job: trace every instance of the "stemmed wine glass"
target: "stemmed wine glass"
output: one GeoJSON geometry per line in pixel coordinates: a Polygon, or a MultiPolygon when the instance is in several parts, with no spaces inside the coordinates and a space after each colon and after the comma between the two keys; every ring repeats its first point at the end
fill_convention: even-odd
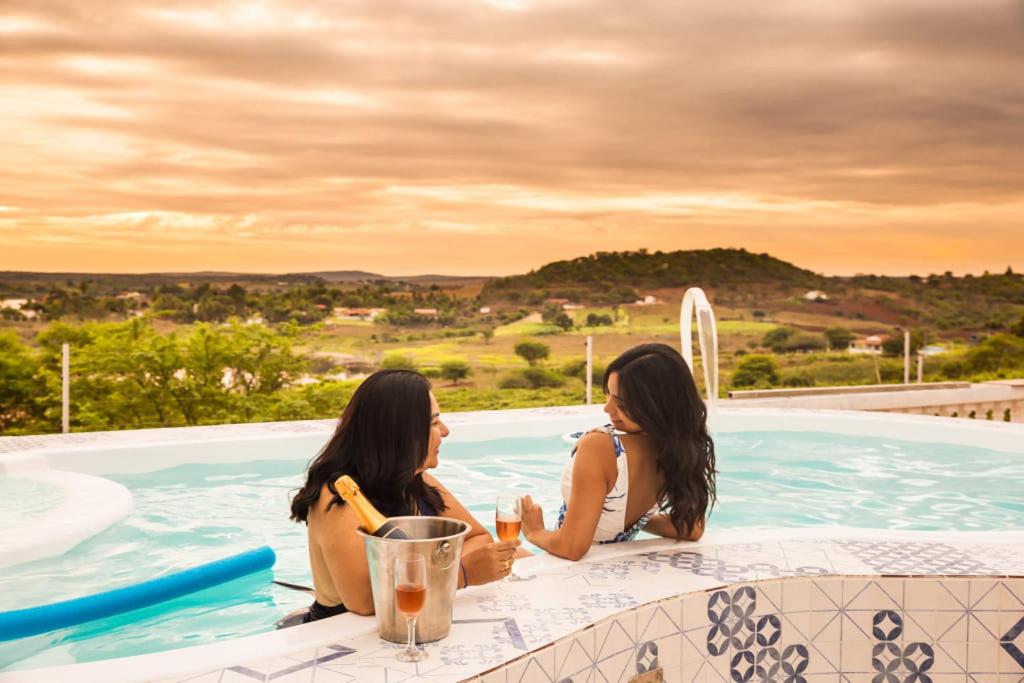
{"type": "Polygon", "coordinates": [[[417,617],[424,605],[426,594],[426,572],[425,561],[422,556],[395,558],[394,564],[396,601],[398,609],[407,619],[408,634],[406,648],[397,654],[397,660],[405,662],[416,662],[428,658],[426,651],[420,650],[415,645],[415,625],[417,617]]]}
{"type": "MultiPolygon", "coordinates": [[[[517,494],[504,493],[497,495],[496,506],[496,532],[500,541],[511,541],[517,539],[521,530],[521,513],[520,498],[517,494]]],[[[516,574],[511,573],[501,581],[515,581],[522,580],[516,574]]]]}

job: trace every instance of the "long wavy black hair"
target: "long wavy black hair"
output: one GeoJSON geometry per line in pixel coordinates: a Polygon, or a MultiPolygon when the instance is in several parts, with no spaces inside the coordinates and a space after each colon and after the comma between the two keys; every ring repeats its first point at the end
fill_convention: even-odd
{"type": "Polygon", "coordinates": [[[648,435],[654,446],[656,462],[664,481],[659,497],[661,510],[667,512],[677,532],[690,533],[698,522],[702,521],[716,501],[716,472],[714,443],[707,430],[707,410],[688,366],[678,351],[665,344],[651,343],[637,346],[624,352],[608,366],[603,377],[603,388],[607,395],[609,376],[617,372],[620,409],[648,435]]]}
{"type": "Polygon", "coordinates": [[[291,520],[307,523],[310,509],[319,500],[324,483],[333,497],[326,508],[344,504],[333,483],[342,474],[348,474],[357,482],[365,496],[387,517],[413,514],[421,500],[430,505],[439,513],[446,509],[438,490],[426,484],[417,470],[425,461],[428,455],[431,422],[430,381],[420,373],[404,370],[384,370],[373,374],[360,384],[342,413],[334,434],[309,466],[306,481],[291,500],[291,520]]]}

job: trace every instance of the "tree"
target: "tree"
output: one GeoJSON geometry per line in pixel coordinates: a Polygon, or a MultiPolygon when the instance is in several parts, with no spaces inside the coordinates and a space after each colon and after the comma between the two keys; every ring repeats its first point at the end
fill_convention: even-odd
{"type": "Polygon", "coordinates": [[[570,316],[563,312],[555,316],[552,323],[566,331],[570,329],[574,326],[574,321],[570,316]]]}
{"type": "Polygon", "coordinates": [[[490,344],[492,339],[495,335],[495,328],[490,326],[489,326],[482,329],[480,333],[485,344],[490,344]]]}
{"type": "Polygon", "coordinates": [[[775,359],[766,355],[747,355],[737,364],[737,369],[732,378],[732,386],[775,385],[779,379],[778,369],[775,359]]]}
{"type": "Polygon", "coordinates": [[[514,348],[514,352],[525,360],[531,366],[536,365],[537,361],[546,359],[550,353],[550,347],[544,343],[526,340],[517,344],[514,348]]]}
{"type": "Polygon", "coordinates": [[[43,417],[42,407],[38,401],[39,389],[36,374],[39,369],[39,362],[35,356],[30,353],[28,348],[21,344],[13,332],[0,333],[0,434],[19,428],[32,428],[37,420],[43,417]]]}
{"type": "Polygon", "coordinates": [[[782,353],[782,344],[799,331],[793,328],[780,326],[772,329],[763,336],[762,345],[771,348],[778,353],[782,353]]]}
{"type": "Polygon", "coordinates": [[[440,374],[444,378],[452,381],[453,385],[457,385],[458,381],[467,377],[472,373],[471,367],[465,360],[457,359],[446,361],[441,365],[440,374]]]}
{"type": "MultiPolygon", "coordinates": [[[[893,331],[889,338],[884,340],[882,344],[883,354],[891,356],[902,356],[904,353],[904,332],[901,328],[893,331]]],[[[926,335],[924,330],[911,330],[910,339],[910,354],[913,355],[924,345],[926,335]]]]}
{"type": "Polygon", "coordinates": [[[1020,320],[1015,324],[1011,328],[1011,333],[1019,337],[1024,337],[1024,315],[1022,315],[1020,320]]]}
{"type": "Polygon", "coordinates": [[[1024,339],[1005,334],[997,334],[989,337],[984,340],[976,347],[967,352],[965,361],[968,367],[975,372],[996,372],[1002,369],[1013,369],[1024,368],[1024,339]]]}
{"type": "Polygon", "coordinates": [[[603,326],[612,325],[613,323],[611,316],[607,314],[602,314],[588,313],[586,320],[586,326],[603,326]]]}
{"type": "Polygon", "coordinates": [[[854,333],[845,327],[828,327],[824,332],[825,337],[831,350],[845,350],[855,338],[854,333]]]}
{"type": "Polygon", "coordinates": [[[383,359],[381,365],[381,369],[390,370],[404,370],[417,371],[418,367],[414,359],[410,356],[397,353],[389,353],[383,359]]]}

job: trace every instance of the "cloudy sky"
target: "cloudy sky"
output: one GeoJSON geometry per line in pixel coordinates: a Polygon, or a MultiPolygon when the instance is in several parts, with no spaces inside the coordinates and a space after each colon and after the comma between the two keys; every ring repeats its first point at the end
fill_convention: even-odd
{"type": "Polygon", "coordinates": [[[505,274],[600,250],[746,247],[825,273],[1024,270],[1024,5],[1018,0],[727,0],[721,3],[674,0],[333,0],[233,2],[222,0],[36,0],[8,3],[0,18],[0,117],[4,130],[0,169],[0,269],[109,271],[234,270],[269,272],[356,268],[388,273],[505,274]]]}

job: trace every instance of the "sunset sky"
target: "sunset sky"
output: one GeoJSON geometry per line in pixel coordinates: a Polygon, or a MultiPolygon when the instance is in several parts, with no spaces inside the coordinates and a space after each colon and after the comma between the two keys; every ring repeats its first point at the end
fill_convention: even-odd
{"type": "Polygon", "coordinates": [[[34,0],[7,4],[0,16],[0,270],[123,272],[218,270],[270,272],[359,269],[384,273],[506,274],[601,250],[745,247],[827,274],[1024,271],[1024,4],[1016,0],[728,0],[722,3],[675,0],[330,0],[239,2],[216,0],[34,0]]]}

